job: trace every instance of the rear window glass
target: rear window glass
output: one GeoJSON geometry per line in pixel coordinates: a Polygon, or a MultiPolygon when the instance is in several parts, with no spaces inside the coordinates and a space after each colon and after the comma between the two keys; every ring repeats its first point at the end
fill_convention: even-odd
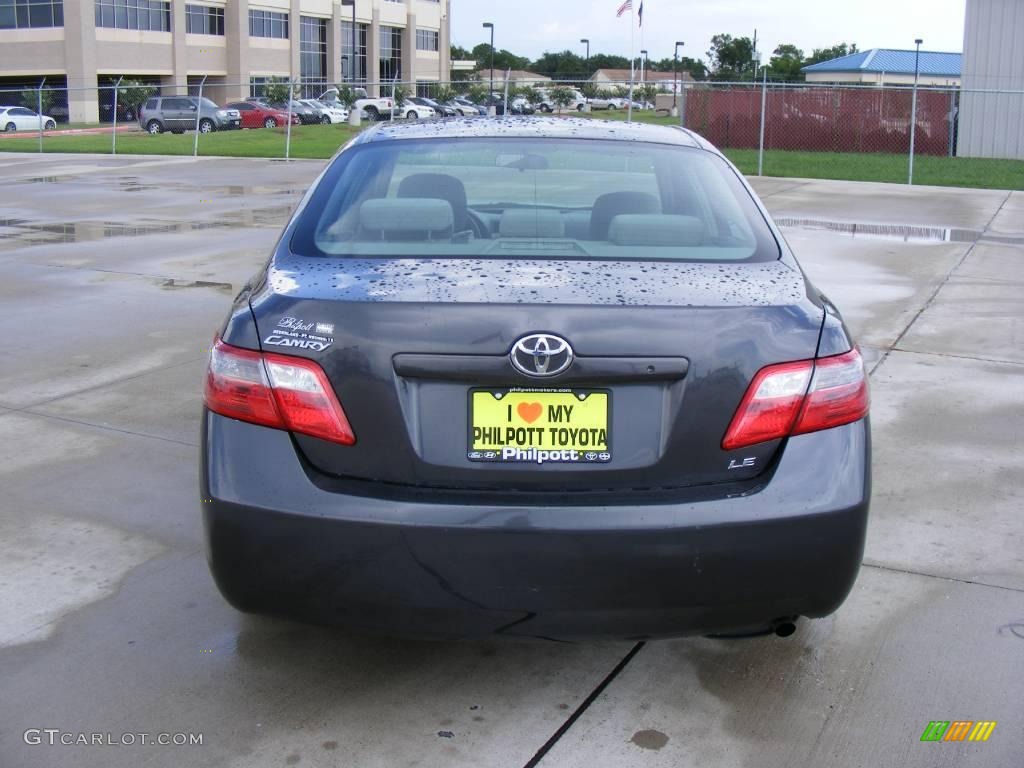
{"type": "Polygon", "coordinates": [[[290,246],[296,254],[314,256],[392,257],[601,258],[618,260],[765,261],[779,258],[779,248],[765,220],[732,169],[716,155],[699,149],[636,142],[552,139],[439,139],[385,141],[360,145],[340,155],[324,177],[301,214],[290,246]]]}

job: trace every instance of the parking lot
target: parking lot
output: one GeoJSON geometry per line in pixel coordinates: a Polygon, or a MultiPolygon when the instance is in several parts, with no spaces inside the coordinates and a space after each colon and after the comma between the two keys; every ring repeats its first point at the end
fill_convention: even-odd
{"type": "Polygon", "coordinates": [[[0,168],[5,201],[0,212],[0,326],[6,358],[0,376],[0,759],[2,768],[192,766],[758,766],[1013,766],[1024,753],[1024,355],[1024,193],[774,178],[753,181],[812,278],[841,307],[871,366],[875,486],[864,566],[851,596],[835,616],[800,623],[794,636],[575,644],[508,640],[438,643],[367,637],[238,614],[219,597],[204,563],[197,485],[200,400],[206,350],[233,296],[264,260],[290,210],[324,162],[10,154],[0,168]],[[26,729],[53,729],[72,734],[202,733],[201,746],[29,744],[26,729]],[[922,732],[932,720],[998,721],[986,743],[921,743],[922,732]]]}

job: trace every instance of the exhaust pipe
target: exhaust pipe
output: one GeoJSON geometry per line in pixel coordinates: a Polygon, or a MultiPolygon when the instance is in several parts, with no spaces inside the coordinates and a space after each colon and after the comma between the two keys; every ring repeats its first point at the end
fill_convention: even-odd
{"type": "Polygon", "coordinates": [[[794,622],[789,620],[785,620],[775,625],[774,630],[775,635],[782,638],[791,636],[796,631],[796,626],[794,622]]]}

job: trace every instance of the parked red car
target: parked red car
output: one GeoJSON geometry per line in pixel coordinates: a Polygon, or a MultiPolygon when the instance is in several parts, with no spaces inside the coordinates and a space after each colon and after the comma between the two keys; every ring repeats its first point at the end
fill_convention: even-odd
{"type": "MultiPolygon", "coordinates": [[[[243,128],[271,128],[288,124],[288,113],[256,102],[245,101],[243,102],[236,102],[226,105],[225,108],[238,110],[241,116],[243,128]]],[[[300,124],[299,116],[292,114],[292,124],[300,124]]]]}

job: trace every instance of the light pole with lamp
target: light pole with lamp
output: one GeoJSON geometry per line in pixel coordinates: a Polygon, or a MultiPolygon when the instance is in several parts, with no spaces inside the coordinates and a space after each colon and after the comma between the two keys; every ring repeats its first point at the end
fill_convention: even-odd
{"type": "Polygon", "coordinates": [[[483,22],[482,27],[486,29],[490,29],[490,93],[493,93],[494,87],[493,77],[494,71],[494,24],[490,22],[483,22]]]}
{"type": "Polygon", "coordinates": [[[908,170],[908,185],[912,185],[913,181],[913,172],[915,141],[916,119],[917,94],[919,75],[919,59],[920,47],[923,41],[922,39],[915,39],[916,50],[915,51],[915,58],[914,79],[912,97],[910,133],[910,144],[908,170]]]}
{"type": "MultiPolygon", "coordinates": [[[[675,41],[673,73],[674,77],[673,82],[673,102],[672,106],[673,110],[677,109],[677,95],[679,86],[678,79],[679,47],[686,44],[682,41],[675,41]]],[[[672,116],[675,116],[674,111],[672,116]]]]}
{"type": "Polygon", "coordinates": [[[640,50],[641,59],[640,63],[641,71],[641,85],[643,85],[645,81],[645,64],[648,59],[648,50],[640,50]]]}

